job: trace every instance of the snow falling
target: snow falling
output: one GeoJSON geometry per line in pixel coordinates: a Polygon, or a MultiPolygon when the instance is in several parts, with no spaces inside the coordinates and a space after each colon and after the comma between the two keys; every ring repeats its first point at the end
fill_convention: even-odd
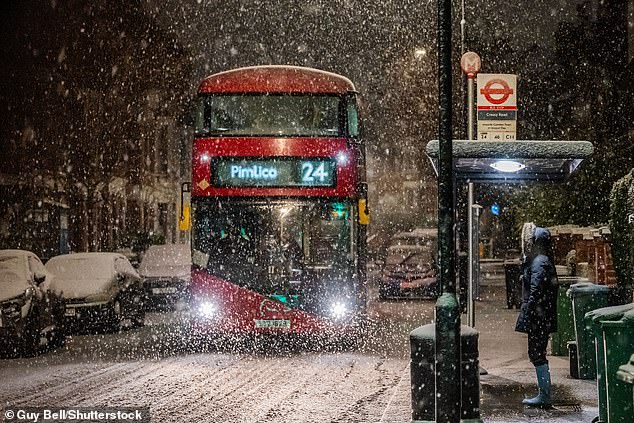
{"type": "MultiPolygon", "coordinates": [[[[422,390],[411,371],[435,358],[415,356],[409,338],[414,329],[435,322],[442,275],[438,227],[446,211],[438,210],[438,85],[437,3],[426,1],[113,0],[108,2],[9,0],[2,3],[0,111],[0,406],[5,407],[138,407],[148,409],[153,421],[304,422],[404,422],[412,420],[412,391],[422,390]],[[253,71],[230,72],[240,68],[260,66],[253,71]]],[[[455,170],[455,274],[462,325],[468,322],[469,182],[476,182],[472,192],[478,208],[474,301],[480,369],[477,411],[486,422],[626,420],[634,413],[630,386],[616,372],[633,355],[630,308],[634,283],[634,196],[632,140],[634,112],[632,2],[596,0],[510,2],[492,1],[453,1],[452,138],[465,141],[468,133],[467,81],[460,69],[460,58],[466,50],[479,53],[483,74],[516,74],[516,140],[558,141],[542,148],[535,144],[457,146],[455,170]],[[521,299],[518,269],[523,256],[521,228],[527,221],[548,228],[553,238],[555,267],[559,282],[559,331],[551,336],[548,351],[553,386],[554,410],[525,409],[520,402],[537,389],[524,335],[514,331],[521,299]],[[604,361],[578,339],[574,306],[605,310],[613,321],[605,326],[604,361]],[[575,359],[578,372],[589,359],[610,384],[624,395],[602,396],[602,386],[574,377],[575,359]],[[607,288],[586,304],[576,305],[566,291],[577,281],[607,288]],[[522,161],[513,176],[497,177],[493,172],[497,159],[522,161]],[[577,340],[577,356],[568,352],[568,342],[577,340]]]]}

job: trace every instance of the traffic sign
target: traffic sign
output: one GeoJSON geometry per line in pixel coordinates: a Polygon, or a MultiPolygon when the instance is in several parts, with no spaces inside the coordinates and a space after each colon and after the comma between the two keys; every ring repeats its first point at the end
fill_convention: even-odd
{"type": "Polygon", "coordinates": [[[462,70],[469,78],[473,78],[481,69],[481,60],[478,54],[474,52],[467,52],[462,55],[460,62],[462,70]]]}
{"type": "Polygon", "coordinates": [[[506,141],[511,141],[516,139],[517,100],[517,80],[516,75],[502,74],[479,74],[477,80],[477,96],[478,140],[506,141]]]}

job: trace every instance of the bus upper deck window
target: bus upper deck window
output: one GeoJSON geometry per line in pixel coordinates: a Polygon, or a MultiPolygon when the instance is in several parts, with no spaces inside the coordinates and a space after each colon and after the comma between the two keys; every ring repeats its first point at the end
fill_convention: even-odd
{"type": "Polygon", "coordinates": [[[209,131],[209,110],[205,99],[199,97],[195,107],[195,132],[200,135],[205,134],[209,131]]]}

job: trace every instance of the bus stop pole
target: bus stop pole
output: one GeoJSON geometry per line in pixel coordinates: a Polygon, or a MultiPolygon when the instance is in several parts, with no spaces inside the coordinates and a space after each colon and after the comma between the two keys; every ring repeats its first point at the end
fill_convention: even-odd
{"type": "MultiPolygon", "coordinates": [[[[475,327],[475,293],[479,294],[479,289],[475,289],[479,284],[480,277],[479,262],[479,253],[477,248],[469,250],[470,278],[469,289],[472,297],[469,304],[470,305],[468,318],[470,327],[475,327]]],[[[469,228],[471,233],[470,236],[470,244],[477,247],[479,243],[479,220],[482,207],[477,204],[473,204],[470,208],[470,217],[469,228]]]]}
{"type": "MultiPolygon", "coordinates": [[[[475,328],[475,310],[474,287],[475,280],[474,277],[474,251],[476,247],[474,244],[473,221],[474,191],[474,182],[468,182],[468,202],[467,206],[468,210],[468,269],[467,314],[468,325],[475,328]]],[[[470,141],[474,139],[473,134],[473,112],[474,94],[473,83],[474,75],[470,73],[467,77],[467,139],[470,141]]]]}
{"type": "Polygon", "coordinates": [[[456,294],[455,266],[454,199],[452,138],[452,110],[451,27],[451,0],[438,0],[438,64],[439,86],[439,159],[438,196],[439,265],[441,293],[436,303],[435,334],[435,375],[436,397],[435,415],[437,423],[459,423],[461,406],[461,383],[455,383],[461,380],[460,312],[456,294]]]}
{"type": "Polygon", "coordinates": [[[474,195],[473,188],[473,183],[469,181],[468,186],[468,266],[468,275],[467,298],[467,324],[471,327],[475,327],[475,311],[474,288],[474,234],[473,209],[474,203],[473,199],[474,195]]]}

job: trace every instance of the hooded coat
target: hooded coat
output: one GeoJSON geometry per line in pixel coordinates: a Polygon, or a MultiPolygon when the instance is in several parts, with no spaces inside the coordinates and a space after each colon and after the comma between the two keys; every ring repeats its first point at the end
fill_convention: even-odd
{"type": "Polygon", "coordinates": [[[525,258],[522,268],[522,303],[515,330],[519,332],[549,334],[557,331],[557,298],[558,286],[550,234],[547,229],[533,226],[524,235],[525,258]]]}

